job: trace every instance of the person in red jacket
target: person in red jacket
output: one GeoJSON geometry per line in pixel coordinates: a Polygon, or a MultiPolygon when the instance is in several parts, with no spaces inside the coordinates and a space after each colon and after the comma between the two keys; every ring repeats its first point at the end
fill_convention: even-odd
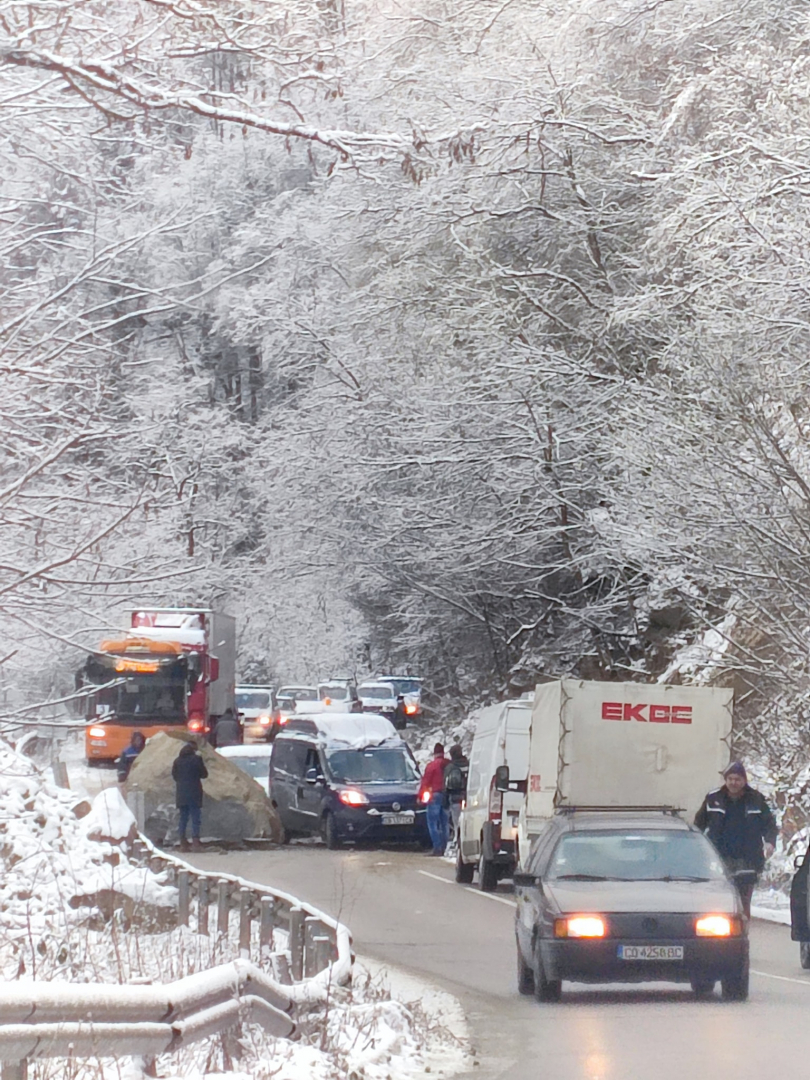
{"type": "Polygon", "coordinates": [[[421,781],[419,792],[420,803],[427,803],[427,824],[433,848],[431,855],[436,856],[443,856],[448,842],[448,825],[447,800],[444,788],[444,771],[451,761],[445,756],[443,743],[436,743],[434,747],[434,755],[432,760],[425,768],[421,781]]]}

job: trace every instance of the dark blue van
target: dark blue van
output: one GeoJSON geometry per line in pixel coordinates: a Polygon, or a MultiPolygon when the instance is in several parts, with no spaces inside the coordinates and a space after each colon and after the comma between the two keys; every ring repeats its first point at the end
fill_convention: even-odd
{"type": "Polygon", "coordinates": [[[417,802],[421,774],[410,750],[389,720],[373,714],[327,713],[291,718],[275,741],[269,772],[270,798],[279,815],[287,837],[322,835],[329,848],[337,848],[347,841],[414,843],[429,846],[425,807],[417,802]]]}

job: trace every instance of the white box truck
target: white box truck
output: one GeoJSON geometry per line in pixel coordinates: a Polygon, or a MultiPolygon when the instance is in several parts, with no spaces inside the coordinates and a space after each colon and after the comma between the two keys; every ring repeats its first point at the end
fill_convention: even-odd
{"type": "Polygon", "coordinates": [[[691,821],[706,793],[722,783],[721,774],[729,762],[733,699],[732,689],[629,682],[589,682],[565,679],[537,685],[532,708],[527,791],[518,820],[518,861],[526,859],[531,842],[554,811],[564,807],[671,807],[679,810],[691,821]]]}

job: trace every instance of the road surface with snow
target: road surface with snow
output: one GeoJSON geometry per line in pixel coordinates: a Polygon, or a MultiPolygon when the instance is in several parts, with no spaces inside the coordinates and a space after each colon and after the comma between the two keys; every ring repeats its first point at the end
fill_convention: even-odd
{"type": "Polygon", "coordinates": [[[479,1063],[466,1076],[489,1080],[541,1075],[560,1080],[714,1080],[740,1065],[746,1077],[794,1075],[806,1058],[804,1027],[810,1003],[810,974],[802,971],[787,927],[756,921],[753,926],[751,998],[747,1003],[697,1002],[686,987],[565,987],[561,1004],[541,1005],[518,995],[515,984],[514,909],[510,886],[504,882],[493,895],[455,884],[451,862],[408,851],[345,850],[333,853],[316,843],[292,845],[277,851],[246,853],[204,853],[192,859],[201,868],[233,873],[292,892],[346,922],[353,932],[356,951],[433,981],[459,998],[467,1013],[479,1063]]]}

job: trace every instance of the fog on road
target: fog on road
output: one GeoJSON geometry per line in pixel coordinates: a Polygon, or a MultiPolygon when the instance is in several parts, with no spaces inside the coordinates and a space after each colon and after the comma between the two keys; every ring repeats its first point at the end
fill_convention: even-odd
{"type": "Polygon", "coordinates": [[[199,868],[238,875],[292,893],[344,922],[352,932],[356,951],[432,981],[457,997],[466,1010],[479,1064],[469,1075],[484,1080],[541,1076],[550,1080],[720,1080],[732,1074],[737,1080],[806,1074],[805,1022],[810,1008],[810,973],[803,973],[787,927],[755,921],[751,935],[751,994],[749,1002],[696,1001],[687,986],[654,984],[610,988],[565,984],[562,1003],[542,1005],[517,993],[515,977],[514,905],[509,884],[503,882],[494,895],[454,883],[451,863],[406,850],[349,850],[333,852],[318,843],[293,844],[283,849],[260,852],[203,853],[192,858],[199,868]]]}

